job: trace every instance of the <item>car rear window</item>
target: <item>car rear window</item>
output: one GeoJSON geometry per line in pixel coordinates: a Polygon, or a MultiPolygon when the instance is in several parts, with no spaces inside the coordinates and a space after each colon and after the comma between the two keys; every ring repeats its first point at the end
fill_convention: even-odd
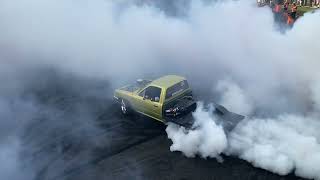
{"type": "Polygon", "coordinates": [[[166,94],[166,99],[168,99],[185,90],[189,88],[188,82],[185,80],[182,81],[168,88],[166,94]]]}

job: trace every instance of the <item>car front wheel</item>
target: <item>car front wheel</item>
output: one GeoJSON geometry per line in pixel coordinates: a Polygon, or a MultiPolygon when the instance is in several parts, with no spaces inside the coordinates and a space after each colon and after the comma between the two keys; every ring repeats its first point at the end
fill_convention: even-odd
{"type": "Polygon", "coordinates": [[[126,101],[122,99],[121,102],[121,111],[123,115],[127,115],[128,113],[128,109],[129,111],[128,107],[129,109],[127,102],[126,101]]]}

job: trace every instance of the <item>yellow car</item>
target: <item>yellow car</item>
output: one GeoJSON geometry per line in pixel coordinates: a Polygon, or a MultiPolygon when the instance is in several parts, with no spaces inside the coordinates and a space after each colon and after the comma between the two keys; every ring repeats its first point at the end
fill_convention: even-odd
{"type": "MultiPolygon", "coordinates": [[[[187,80],[183,77],[175,75],[168,75],[152,81],[139,79],[135,84],[125,86],[115,90],[114,95],[115,100],[120,104],[122,114],[127,115],[133,112],[139,113],[164,123],[171,122],[178,124],[187,128],[191,128],[194,121],[191,115],[196,108],[197,104],[193,97],[191,88],[190,88],[187,80]]],[[[228,111],[223,107],[219,105],[215,105],[216,111],[223,119],[241,120],[244,117],[228,111]]]]}

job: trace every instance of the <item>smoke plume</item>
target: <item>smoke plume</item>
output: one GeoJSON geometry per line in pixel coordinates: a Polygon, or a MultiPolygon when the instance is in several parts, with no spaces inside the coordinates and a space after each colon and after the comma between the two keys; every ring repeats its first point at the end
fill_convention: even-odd
{"type": "MultiPolygon", "coordinates": [[[[203,157],[207,157],[207,151],[214,150],[210,157],[216,157],[220,154],[233,155],[252,163],[254,166],[262,168],[281,175],[287,175],[293,171],[298,176],[313,179],[320,179],[319,171],[320,155],[320,135],[317,130],[320,126],[318,119],[318,112],[310,113],[306,115],[298,114],[291,114],[285,113],[273,118],[259,118],[258,115],[251,115],[237,125],[235,129],[226,138],[222,138],[218,143],[214,140],[224,133],[221,128],[219,133],[213,130],[209,131],[205,131],[203,126],[210,127],[211,124],[215,125],[215,120],[208,118],[212,110],[205,112],[201,111],[201,105],[198,110],[193,114],[197,122],[202,122],[200,128],[195,130],[190,130],[186,132],[179,130],[171,132],[174,125],[170,124],[167,128],[168,137],[174,142],[170,149],[172,151],[180,150],[189,157],[190,150],[197,153],[203,157]],[[188,142],[188,139],[192,138],[194,133],[199,134],[205,134],[202,138],[198,138],[192,142],[188,142]],[[222,144],[228,144],[227,147],[220,148],[222,144]],[[206,151],[202,150],[201,146],[207,147],[206,151]],[[215,151],[218,148],[223,151],[215,151]],[[176,138],[183,136],[183,138],[179,139],[176,138]]],[[[223,83],[225,91],[221,95],[221,104],[227,103],[225,105],[235,109],[242,106],[244,110],[253,108],[248,106],[249,98],[243,95],[243,91],[237,85],[232,82],[221,81],[216,87],[219,92],[223,83]]],[[[314,104],[318,105],[316,99],[314,104]]],[[[319,92],[314,89],[313,92],[319,92]]],[[[241,111],[241,108],[237,110],[241,111]]]]}
{"type": "MultiPolygon", "coordinates": [[[[226,135],[206,109],[199,108],[194,115],[200,128],[194,131],[187,132],[174,125],[169,125],[167,129],[168,137],[173,140],[172,151],[182,151],[186,156],[217,157],[222,153],[239,156],[257,166],[282,175],[294,171],[298,176],[319,179],[319,141],[318,124],[320,101],[318,48],[320,48],[320,29],[319,12],[309,13],[298,19],[292,28],[280,33],[276,28],[271,10],[266,7],[258,8],[254,2],[246,0],[234,1],[175,1],[174,6],[168,1],[159,1],[152,3],[144,1],[66,0],[1,0],[0,5],[0,116],[1,120],[0,137],[0,158],[8,164],[7,169],[0,172],[4,177],[22,179],[14,176],[11,172],[23,172],[25,159],[19,155],[39,146],[39,144],[24,146],[24,133],[33,129],[32,122],[43,122],[43,115],[49,124],[43,125],[48,138],[67,130],[76,125],[81,131],[65,139],[77,140],[79,147],[70,148],[74,150],[89,145],[97,146],[95,141],[81,142],[91,134],[101,130],[94,125],[92,115],[99,106],[92,100],[103,101],[112,96],[111,89],[141,77],[153,78],[166,74],[179,74],[187,77],[200,101],[213,99],[225,106],[231,111],[247,115],[247,119],[239,124],[230,135],[226,135]],[[74,96],[81,100],[69,109],[65,105],[66,101],[73,105],[74,96]],[[110,82],[108,90],[94,84],[102,84],[106,81],[110,82]]],[[[65,150],[70,146],[52,143],[54,153],[42,162],[47,166],[47,161],[54,159],[61,149],[65,150]]],[[[34,166],[22,178],[26,179],[41,170],[34,166]]],[[[62,171],[60,166],[64,161],[64,157],[55,161],[53,166],[62,171]]],[[[38,178],[47,179],[41,173],[38,178]]]]}
{"type": "Polygon", "coordinates": [[[227,145],[227,139],[222,127],[216,124],[215,117],[211,113],[213,109],[213,105],[207,110],[205,110],[202,103],[199,103],[197,110],[193,115],[196,120],[195,127],[198,127],[194,130],[188,131],[183,127],[170,123],[166,129],[168,136],[173,142],[170,148],[171,151],[181,151],[188,157],[195,157],[195,155],[199,155],[204,158],[210,157],[212,158],[216,158],[220,159],[219,155],[226,149],[227,145]]]}

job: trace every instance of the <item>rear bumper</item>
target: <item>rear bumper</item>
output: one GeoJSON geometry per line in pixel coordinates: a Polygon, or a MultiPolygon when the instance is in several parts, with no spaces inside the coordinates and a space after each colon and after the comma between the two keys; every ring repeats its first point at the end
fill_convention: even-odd
{"type": "Polygon", "coordinates": [[[165,118],[166,122],[171,122],[175,124],[179,125],[186,128],[187,129],[191,129],[195,121],[195,119],[193,117],[191,112],[188,114],[179,116],[179,117],[172,118],[168,118],[167,116],[166,120],[165,118]]]}
{"type": "MultiPolygon", "coordinates": [[[[216,104],[214,105],[215,109],[212,113],[216,116],[215,123],[222,126],[225,132],[228,133],[232,131],[237,125],[239,123],[246,117],[229,111],[224,107],[220,105],[216,104]]],[[[184,127],[187,129],[192,129],[197,127],[194,126],[195,120],[193,116],[191,111],[189,114],[183,115],[176,117],[166,117],[166,122],[171,122],[184,127]]]]}

